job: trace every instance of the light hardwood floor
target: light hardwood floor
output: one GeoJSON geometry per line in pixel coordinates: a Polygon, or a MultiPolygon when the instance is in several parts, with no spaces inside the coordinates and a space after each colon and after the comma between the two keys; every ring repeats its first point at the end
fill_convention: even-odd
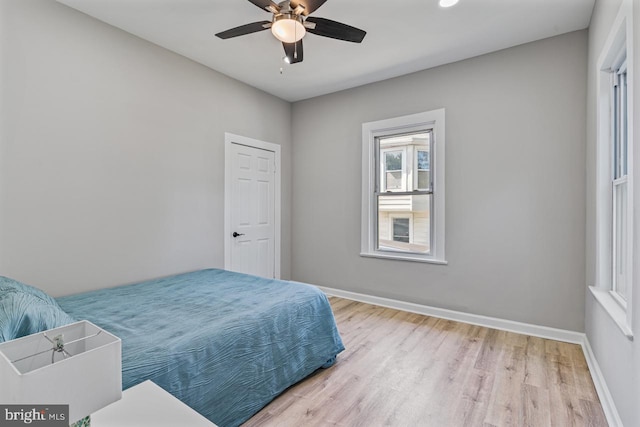
{"type": "Polygon", "coordinates": [[[529,426],[533,427],[606,426],[606,422],[580,346],[384,308],[333,297],[331,301],[340,333],[346,348],[333,367],[320,371],[290,388],[247,422],[243,427],[258,426],[391,426],[478,427],[529,426]]]}

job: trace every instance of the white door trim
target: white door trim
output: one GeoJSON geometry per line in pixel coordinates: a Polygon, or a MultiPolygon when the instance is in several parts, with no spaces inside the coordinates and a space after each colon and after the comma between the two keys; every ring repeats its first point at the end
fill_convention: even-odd
{"type": "Polygon", "coordinates": [[[274,252],[274,274],[275,278],[279,279],[281,275],[280,267],[281,261],[281,153],[279,145],[225,132],[225,192],[224,201],[225,205],[224,214],[224,265],[225,269],[229,269],[231,265],[231,246],[232,242],[231,233],[231,197],[232,188],[231,171],[231,150],[229,149],[231,144],[237,144],[273,152],[275,159],[275,179],[274,204],[275,208],[274,217],[274,243],[275,247],[274,252]]]}

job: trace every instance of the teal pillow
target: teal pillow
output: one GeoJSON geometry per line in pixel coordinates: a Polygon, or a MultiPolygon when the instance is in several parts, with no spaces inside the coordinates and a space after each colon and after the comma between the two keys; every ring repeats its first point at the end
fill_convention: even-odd
{"type": "Polygon", "coordinates": [[[0,342],[7,341],[72,323],[76,320],[62,310],[55,300],[41,290],[0,276],[0,342]]]}
{"type": "Polygon", "coordinates": [[[53,305],[58,305],[54,298],[50,296],[43,291],[39,289],[34,287],[0,275],[0,298],[7,292],[15,292],[29,294],[53,305]]]}

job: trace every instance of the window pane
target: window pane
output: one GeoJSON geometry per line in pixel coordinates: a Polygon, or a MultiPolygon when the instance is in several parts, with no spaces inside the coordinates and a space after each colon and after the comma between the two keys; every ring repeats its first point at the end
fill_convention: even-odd
{"type": "Polygon", "coordinates": [[[613,125],[613,180],[627,175],[628,171],[627,146],[627,130],[628,122],[627,91],[626,72],[614,74],[613,101],[613,117],[612,121],[613,125]]]}
{"type": "Polygon", "coordinates": [[[405,191],[406,172],[404,169],[404,149],[399,150],[386,150],[382,152],[383,158],[382,168],[384,169],[381,175],[382,179],[381,188],[383,192],[390,191],[405,191]]]}
{"type": "Polygon", "coordinates": [[[398,251],[412,253],[429,254],[431,246],[431,195],[378,195],[378,233],[377,250],[398,251]]]}
{"type": "Polygon", "coordinates": [[[428,171],[419,171],[418,174],[418,189],[421,190],[426,190],[430,188],[430,183],[431,181],[430,176],[430,172],[428,171]]]}
{"type": "Polygon", "coordinates": [[[418,170],[429,170],[430,168],[430,151],[420,150],[418,152],[418,170]]]}
{"type": "Polygon", "coordinates": [[[385,191],[398,190],[402,190],[402,174],[401,170],[396,172],[386,172],[386,182],[385,191]]]}
{"type": "Polygon", "coordinates": [[[621,76],[621,81],[620,85],[622,94],[621,111],[622,120],[621,121],[621,133],[622,135],[620,143],[621,147],[620,148],[621,176],[626,176],[628,172],[627,169],[628,165],[627,154],[627,143],[628,139],[627,132],[628,123],[627,94],[627,74],[625,71],[621,76]]]}
{"type": "Polygon", "coordinates": [[[613,190],[614,215],[613,234],[614,241],[613,264],[613,290],[619,294],[624,299],[626,299],[627,275],[627,250],[628,246],[627,237],[627,182],[622,182],[614,185],[613,190]]]}
{"type": "Polygon", "coordinates": [[[431,158],[430,153],[431,147],[432,131],[427,131],[410,134],[403,134],[378,138],[378,157],[380,161],[378,174],[380,192],[384,192],[426,190],[430,189],[431,181],[430,170],[431,158]]]}
{"type": "Polygon", "coordinates": [[[410,243],[410,235],[409,237],[410,229],[409,218],[393,218],[393,233],[392,240],[400,242],[410,243]]]}
{"type": "Polygon", "coordinates": [[[612,140],[613,160],[613,179],[619,178],[619,154],[620,132],[620,88],[618,82],[618,75],[614,73],[613,80],[613,87],[612,94],[613,98],[612,119],[613,141],[612,140]]]}
{"type": "Polygon", "coordinates": [[[425,150],[417,150],[417,178],[418,176],[417,185],[418,190],[426,190],[430,189],[431,184],[430,161],[430,152],[425,150]]]}
{"type": "Polygon", "coordinates": [[[385,152],[385,166],[387,171],[402,171],[402,151],[398,151],[394,152],[385,152]]]}

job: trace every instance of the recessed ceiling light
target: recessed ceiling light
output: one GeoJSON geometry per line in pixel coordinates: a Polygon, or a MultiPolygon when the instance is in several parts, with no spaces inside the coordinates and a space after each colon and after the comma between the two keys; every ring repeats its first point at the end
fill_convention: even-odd
{"type": "Polygon", "coordinates": [[[444,8],[450,7],[453,6],[458,3],[459,0],[439,0],[439,5],[444,8]]]}

